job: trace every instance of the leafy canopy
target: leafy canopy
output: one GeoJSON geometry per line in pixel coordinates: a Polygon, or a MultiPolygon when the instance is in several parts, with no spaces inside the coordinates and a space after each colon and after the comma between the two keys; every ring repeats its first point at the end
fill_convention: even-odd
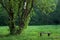
{"type": "Polygon", "coordinates": [[[42,13],[47,13],[45,14],[52,12],[56,9],[56,0],[35,0],[34,2],[40,10],[42,13]]]}

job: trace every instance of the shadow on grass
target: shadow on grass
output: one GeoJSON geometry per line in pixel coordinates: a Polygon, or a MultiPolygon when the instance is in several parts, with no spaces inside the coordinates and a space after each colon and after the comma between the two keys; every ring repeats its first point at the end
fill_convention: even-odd
{"type": "Polygon", "coordinates": [[[0,38],[12,36],[16,36],[21,34],[8,34],[6,35],[0,34],[0,38]]]}
{"type": "Polygon", "coordinates": [[[0,38],[11,36],[10,34],[5,35],[1,35],[0,33],[0,38]]]}
{"type": "Polygon", "coordinates": [[[5,35],[0,34],[0,38],[12,36],[15,36],[15,34],[13,35],[9,34],[5,35]]]}

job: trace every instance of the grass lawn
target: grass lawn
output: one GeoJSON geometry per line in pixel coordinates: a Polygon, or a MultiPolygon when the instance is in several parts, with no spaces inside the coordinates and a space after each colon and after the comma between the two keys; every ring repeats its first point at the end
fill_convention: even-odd
{"type": "MultiPolygon", "coordinates": [[[[60,25],[41,25],[39,26],[29,26],[25,29],[23,31],[21,34],[21,35],[10,36],[6,37],[2,37],[0,36],[0,40],[60,40],[60,25]],[[43,36],[40,36],[39,33],[42,32],[51,32],[51,34],[48,38],[47,34],[43,34],[43,36]]],[[[1,35],[5,35],[9,33],[8,27],[6,26],[0,26],[0,35],[1,35]]]]}

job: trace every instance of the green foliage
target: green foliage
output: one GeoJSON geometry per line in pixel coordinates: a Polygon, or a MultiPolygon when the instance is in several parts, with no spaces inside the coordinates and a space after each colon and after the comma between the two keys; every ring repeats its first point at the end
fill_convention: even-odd
{"type": "Polygon", "coordinates": [[[43,13],[47,14],[53,12],[56,8],[56,0],[35,0],[35,3],[42,12],[43,13]]]}

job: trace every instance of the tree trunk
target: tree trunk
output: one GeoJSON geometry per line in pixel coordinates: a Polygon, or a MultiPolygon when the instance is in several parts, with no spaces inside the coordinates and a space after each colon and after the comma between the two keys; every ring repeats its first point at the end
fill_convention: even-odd
{"type": "Polygon", "coordinates": [[[31,7],[29,11],[28,9],[28,5],[27,0],[24,0],[23,3],[22,12],[21,17],[18,13],[18,17],[20,17],[19,20],[19,30],[18,28],[17,33],[20,34],[26,26],[28,26],[29,21],[29,17],[28,17],[31,10],[32,10],[33,4],[33,0],[31,1],[32,3],[31,2],[31,7]]]}
{"type": "Polygon", "coordinates": [[[23,17],[23,13],[21,16],[19,14],[19,28],[18,26],[19,30],[18,28],[17,32],[19,35],[22,31],[25,25],[24,20],[26,18],[23,17]]]}
{"type": "Polygon", "coordinates": [[[15,34],[15,30],[14,21],[14,14],[11,8],[10,7],[9,14],[9,27],[11,36],[13,34],[15,34]]]}

